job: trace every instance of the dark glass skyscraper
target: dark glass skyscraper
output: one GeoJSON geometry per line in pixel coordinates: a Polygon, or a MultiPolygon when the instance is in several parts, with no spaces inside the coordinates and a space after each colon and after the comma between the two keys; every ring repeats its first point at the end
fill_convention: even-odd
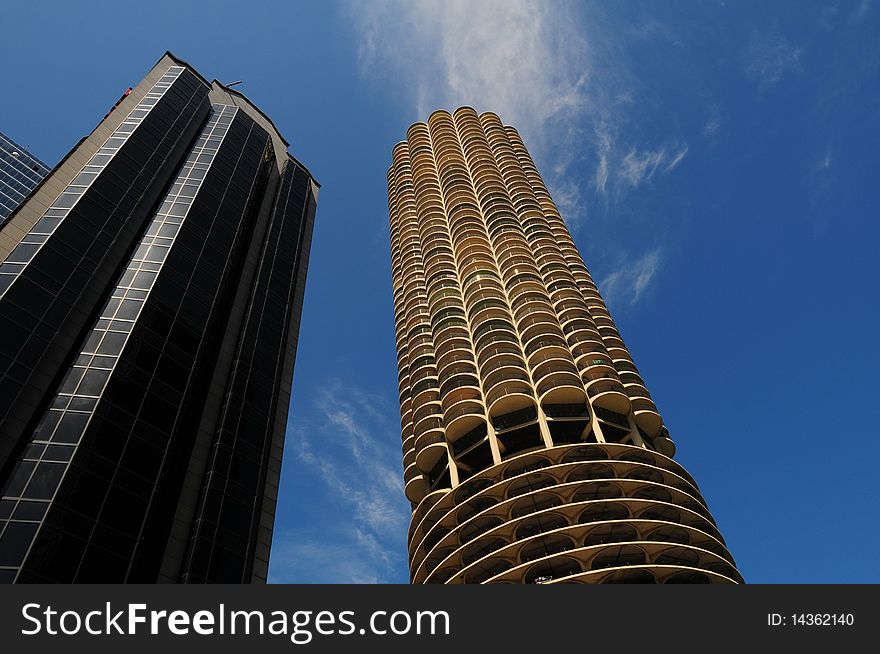
{"type": "Polygon", "coordinates": [[[49,170],[47,166],[25,149],[0,132],[0,227],[15,209],[42,180],[48,174],[49,170]]]}
{"type": "Polygon", "coordinates": [[[308,171],[287,152],[287,144],[268,117],[236,91],[208,80],[169,53],[68,155],[0,230],[0,521],[0,580],[11,582],[252,582],[266,579],[291,382],[318,186],[308,171]]]}

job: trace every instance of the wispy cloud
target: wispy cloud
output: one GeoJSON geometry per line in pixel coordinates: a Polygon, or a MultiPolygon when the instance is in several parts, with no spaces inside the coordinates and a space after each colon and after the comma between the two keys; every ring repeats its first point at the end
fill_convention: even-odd
{"type": "Polygon", "coordinates": [[[788,73],[800,69],[803,50],[790,44],[786,39],[780,36],[754,33],[747,48],[747,55],[746,72],[764,86],[769,86],[777,83],[788,73]]]}
{"type": "Polygon", "coordinates": [[[851,15],[851,20],[854,22],[860,22],[870,11],[872,7],[873,0],[862,0],[851,15]]]}
{"type": "Polygon", "coordinates": [[[609,171],[609,161],[613,154],[613,149],[614,137],[612,133],[610,125],[606,122],[602,122],[595,128],[595,146],[598,163],[596,167],[594,182],[596,192],[602,196],[606,193],[609,171]]]}
{"type": "Polygon", "coordinates": [[[540,4],[523,0],[484,0],[478,3],[459,0],[436,2],[421,0],[379,0],[369,3],[355,2],[349,3],[349,15],[355,20],[361,39],[360,56],[363,69],[367,74],[380,74],[383,80],[394,78],[416,104],[419,119],[424,119],[433,109],[470,105],[481,111],[492,110],[533,139],[540,138],[546,121],[577,116],[589,103],[587,84],[592,68],[587,40],[577,28],[569,3],[540,4]]]}
{"type": "Polygon", "coordinates": [[[705,137],[712,137],[718,132],[721,127],[723,123],[722,119],[718,116],[712,116],[705,124],[702,131],[705,137]]]}
{"type": "Polygon", "coordinates": [[[391,400],[337,380],[331,380],[312,398],[312,410],[288,429],[287,445],[295,454],[299,462],[316,473],[323,487],[317,491],[328,497],[334,508],[333,520],[322,533],[288,531],[279,535],[280,542],[273,553],[273,581],[302,580],[342,583],[370,583],[398,581],[399,570],[405,567],[405,537],[410,514],[403,490],[399,443],[399,427],[391,421],[398,411],[391,400]]]}
{"type": "Polygon", "coordinates": [[[587,202],[583,193],[583,185],[576,180],[569,177],[559,176],[553,186],[552,195],[555,203],[561,214],[566,217],[569,229],[575,231],[581,225],[582,217],[586,215],[587,209],[587,202]]]}
{"type": "Polygon", "coordinates": [[[335,530],[324,538],[305,538],[291,529],[276,535],[272,553],[271,583],[302,583],[304,579],[311,583],[338,583],[371,584],[387,582],[384,563],[373,555],[371,551],[364,551],[360,544],[364,536],[361,529],[335,530]]]}
{"type": "Polygon", "coordinates": [[[664,168],[664,172],[669,172],[678,165],[687,153],[688,149],[687,144],[686,146],[681,147],[678,151],[671,154],[670,159],[664,168]]]}
{"type": "Polygon", "coordinates": [[[685,147],[664,153],[664,166],[658,168],[648,161],[639,175],[640,160],[623,160],[636,149],[629,130],[621,128],[628,113],[639,111],[638,91],[627,68],[623,39],[615,39],[613,26],[602,8],[561,0],[544,4],[527,0],[447,0],[439,3],[423,0],[379,0],[372,2],[349,2],[347,12],[359,37],[360,66],[366,76],[375,78],[406,105],[414,119],[423,120],[435,109],[470,105],[479,111],[494,110],[505,122],[518,128],[538,163],[569,227],[575,230],[585,221],[590,204],[584,192],[591,186],[605,202],[613,189],[616,195],[631,189],[647,176],[673,169],[685,147]],[[594,172],[584,179],[584,166],[594,172]]]}
{"type": "Polygon", "coordinates": [[[644,182],[650,182],[658,171],[669,172],[678,165],[687,153],[689,147],[685,146],[669,147],[665,146],[655,150],[649,150],[640,152],[634,149],[630,150],[622,159],[619,173],[622,180],[632,187],[638,186],[644,182]]]}
{"type": "Polygon", "coordinates": [[[604,278],[600,283],[600,289],[609,304],[623,304],[634,305],[642,298],[660,267],[662,260],[662,253],[660,248],[656,248],[633,260],[629,260],[604,278]]]}

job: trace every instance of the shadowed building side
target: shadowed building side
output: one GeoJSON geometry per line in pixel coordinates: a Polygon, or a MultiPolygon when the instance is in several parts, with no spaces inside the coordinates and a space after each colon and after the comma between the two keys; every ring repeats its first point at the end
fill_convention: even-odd
{"type": "Polygon", "coordinates": [[[0,437],[0,580],[20,582],[252,582],[266,579],[293,365],[318,185],[304,167],[287,153],[287,144],[270,120],[242,95],[204,77],[168,53],[87,138],[80,142],[0,230],[0,320],[11,336],[2,342],[0,437]]]}

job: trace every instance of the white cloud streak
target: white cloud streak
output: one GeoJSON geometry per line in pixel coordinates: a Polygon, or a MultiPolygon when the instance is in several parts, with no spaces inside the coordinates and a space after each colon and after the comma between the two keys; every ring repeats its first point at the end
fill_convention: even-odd
{"type": "Polygon", "coordinates": [[[632,187],[636,187],[645,182],[650,182],[658,171],[669,172],[678,165],[687,153],[689,147],[685,145],[675,148],[669,148],[665,146],[658,149],[640,152],[634,149],[630,150],[621,163],[619,172],[620,178],[632,187]]]}
{"type": "Polygon", "coordinates": [[[642,298],[659,269],[662,262],[662,252],[659,247],[646,253],[633,261],[628,261],[603,279],[600,283],[601,292],[609,304],[621,304],[634,305],[642,298]]]}
{"type": "Polygon", "coordinates": [[[276,535],[272,555],[271,583],[296,583],[307,577],[313,583],[336,583],[375,584],[387,581],[381,566],[362,552],[358,542],[360,529],[334,534],[333,539],[305,538],[289,530],[276,535]]]}
{"type": "Polygon", "coordinates": [[[793,46],[783,37],[772,35],[765,35],[754,33],[747,49],[747,61],[746,70],[750,77],[758,81],[762,86],[771,86],[780,81],[787,73],[800,70],[800,64],[803,54],[803,50],[793,46]]]}
{"type": "Polygon", "coordinates": [[[547,121],[576,118],[591,102],[586,88],[592,67],[586,38],[574,25],[571,4],[562,2],[546,4],[517,0],[448,1],[434,2],[423,0],[379,0],[372,2],[351,2],[349,12],[361,37],[360,57],[364,72],[369,75],[378,74],[383,80],[396,79],[403,88],[413,91],[419,118],[423,120],[434,109],[471,105],[479,111],[492,110],[532,139],[540,139],[547,121]]]}
{"type": "Polygon", "coordinates": [[[706,123],[703,128],[703,135],[706,137],[712,137],[718,132],[721,127],[723,122],[720,117],[716,116],[712,116],[706,123]]]}
{"type": "Polygon", "coordinates": [[[399,432],[390,419],[397,413],[391,401],[335,379],[325,385],[313,400],[314,413],[288,430],[288,447],[294,450],[299,461],[317,473],[324,486],[319,492],[328,495],[335,505],[334,526],[323,534],[302,533],[290,530],[280,535],[281,542],[273,553],[273,581],[296,580],[306,575],[309,579],[338,583],[376,583],[390,581],[406,553],[405,538],[410,515],[404,495],[399,445],[399,432]]]}
{"type": "MultiPolygon", "coordinates": [[[[631,119],[643,111],[642,87],[630,70],[625,38],[626,24],[601,5],[561,0],[542,3],[529,0],[376,0],[369,2],[348,0],[345,15],[354,29],[362,74],[403,105],[408,120],[425,120],[433,110],[468,105],[479,111],[492,111],[520,131],[570,229],[576,234],[594,208],[609,216],[609,208],[637,189],[650,188],[651,183],[678,167],[688,152],[688,145],[679,138],[657,138],[649,148],[637,143],[631,119]]],[[[657,256],[652,270],[633,293],[639,296],[661,261],[657,256]]],[[[657,27],[643,39],[655,33],[675,42],[673,32],[657,27]]],[[[720,122],[705,132],[714,132],[720,122]]]]}
{"type": "MultiPolygon", "coordinates": [[[[576,231],[586,217],[588,204],[582,188],[593,185],[596,195],[606,198],[612,187],[620,192],[636,186],[639,161],[620,162],[631,149],[620,128],[623,112],[638,110],[637,94],[627,81],[629,77],[618,45],[609,40],[610,28],[597,9],[561,0],[547,4],[526,0],[436,1],[420,0],[377,0],[373,2],[348,2],[347,13],[360,39],[359,56],[362,71],[401,98],[416,120],[425,120],[434,109],[469,105],[480,111],[491,110],[519,130],[543,172],[551,171],[546,181],[570,228],[576,231]],[[590,179],[575,178],[572,172],[576,165],[588,160],[596,167],[590,179]]],[[[676,162],[673,154],[667,161],[674,164],[658,170],[647,163],[650,173],[670,171],[676,162]]]]}

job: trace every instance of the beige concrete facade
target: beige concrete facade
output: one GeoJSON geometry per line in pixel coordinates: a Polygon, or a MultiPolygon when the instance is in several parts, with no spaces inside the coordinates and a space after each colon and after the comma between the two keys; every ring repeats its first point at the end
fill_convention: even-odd
{"type": "Polygon", "coordinates": [[[413,583],[559,583],[733,583],[743,581],[691,476],[671,458],[676,450],[652,399],[566,227],[517,131],[492,114],[463,107],[451,114],[441,110],[409,128],[406,141],[395,146],[388,184],[405,489],[414,511],[408,540],[413,583]]]}

